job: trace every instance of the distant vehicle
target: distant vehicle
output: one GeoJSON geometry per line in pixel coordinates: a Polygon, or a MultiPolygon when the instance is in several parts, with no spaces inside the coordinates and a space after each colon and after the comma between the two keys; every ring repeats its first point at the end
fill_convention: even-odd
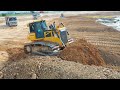
{"type": "Polygon", "coordinates": [[[5,17],[6,25],[10,27],[13,26],[17,26],[17,18],[15,17],[5,17]]]}
{"type": "Polygon", "coordinates": [[[64,14],[62,12],[60,16],[62,18],[64,18],[64,14]]]}
{"type": "Polygon", "coordinates": [[[34,21],[35,20],[39,18],[41,16],[39,12],[31,11],[34,21]]]}
{"type": "Polygon", "coordinates": [[[44,13],[44,11],[40,11],[40,13],[44,13]]]}

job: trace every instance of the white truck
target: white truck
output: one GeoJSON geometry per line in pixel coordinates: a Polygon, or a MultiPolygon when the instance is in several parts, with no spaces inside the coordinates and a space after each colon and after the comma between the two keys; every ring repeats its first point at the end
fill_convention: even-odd
{"type": "Polygon", "coordinates": [[[5,17],[6,25],[10,27],[13,26],[17,26],[17,18],[15,17],[5,17]]]}

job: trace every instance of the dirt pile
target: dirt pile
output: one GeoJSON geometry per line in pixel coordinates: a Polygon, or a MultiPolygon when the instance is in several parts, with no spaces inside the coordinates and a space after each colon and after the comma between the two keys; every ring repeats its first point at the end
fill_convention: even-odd
{"type": "Polygon", "coordinates": [[[101,66],[105,65],[105,63],[99,52],[99,51],[95,46],[88,43],[87,42],[86,40],[81,39],[73,43],[67,47],[60,53],[59,57],[64,60],[72,61],[79,62],[84,64],[93,65],[101,66]]]}
{"type": "Polygon", "coordinates": [[[7,50],[7,51],[9,55],[9,60],[15,61],[16,60],[25,59],[27,56],[24,52],[23,48],[10,48],[8,49],[7,50]]]}

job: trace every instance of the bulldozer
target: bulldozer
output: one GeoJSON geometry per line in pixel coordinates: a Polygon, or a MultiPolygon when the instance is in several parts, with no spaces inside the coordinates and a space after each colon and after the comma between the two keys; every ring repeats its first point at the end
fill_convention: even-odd
{"type": "Polygon", "coordinates": [[[63,23],[61,23],[57,26],[56,27],[55,22],[49,26],[47,25],[45,20],[39,20],[41,21],[36,21],[28,24],[29,29],[29,33],[27,37],[31,42],[30,43],[26,43],[24,46],[24,52],[27,54],[33,54],[46,55],[44,56],[49,55],[56,55],[62,50],[69,44],[73,42],[73,39],[69,37],[68,38],[69,34],[67,28],[65,27],[63,23]]]}

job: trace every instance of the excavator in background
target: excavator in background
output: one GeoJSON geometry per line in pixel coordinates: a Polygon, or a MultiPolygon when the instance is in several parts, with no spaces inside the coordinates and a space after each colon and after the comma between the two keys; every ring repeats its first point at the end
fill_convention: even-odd
{"type": "Polygon", "coordinates": [[[74,42],[72,41],[74,40],[67,36],[69,35],[69,34],[66,27],[62,24],[64,23],[59,23],[61,24],[57,26],[56,27],[55,22],[48,27],[45,20],[40,20],[42,21],[36,21],[28,24],[29,28],[29,33],[28,38],[31,42],[24,45],[24,52],[27,54],[32,53],[30,54],[34,53],[32,54],[46,55],[44,56],[49,55],[55,55],[57,54],[67,46],[68,44],[74,42]]]}

